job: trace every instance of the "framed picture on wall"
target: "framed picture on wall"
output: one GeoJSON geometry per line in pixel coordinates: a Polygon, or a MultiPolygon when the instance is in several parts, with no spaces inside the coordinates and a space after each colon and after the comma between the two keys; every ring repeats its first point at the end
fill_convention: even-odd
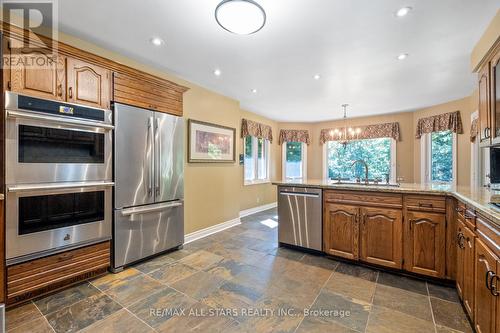
{"type": "Polygon", "coordinates": [[[189,119],[188,122],[188,162],[193,163],[234,163],[236,160],[235,152],[236,130],[237,129],[215,124],[189,119]]]}

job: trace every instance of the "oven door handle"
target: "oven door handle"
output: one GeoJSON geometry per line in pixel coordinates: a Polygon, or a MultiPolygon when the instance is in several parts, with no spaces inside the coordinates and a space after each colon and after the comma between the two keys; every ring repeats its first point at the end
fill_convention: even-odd
{"type": "Polygon", "coordinates": [[[128,216],[136,214],[143,214],[160,211],[163,210],[170,208],[174,208],[179,207],[183,205],[183,201],[178,201],[174,202],[170,202],[152,205],[149,205],[145,207],[140,207],[123,209],[121,213],[122,213],[123,216],[128,216]]]}
{"type": "Polygon", "coordinates": [[[35,113],[29,112],[22,112],[7,110],[7,117],[14,118],[28,119],[61,124],[67,124],[80,126],[84,127],[101,128],[108,130],[114,129],[114,125],[97,122],[83,120],[77,119],[46,115],[40,115],[35,113]]]}
{"type": "Polygon", "coordinates": [[[21,192],[43,190],[49,190],[66,189],[77,188],[100,187],[107,187],[114,186],[114,182],[86,182],[84,183],[60,184],[50,184],[22,185],[8,186],[7,191],[11,193],[16,192],[21,192]]]}

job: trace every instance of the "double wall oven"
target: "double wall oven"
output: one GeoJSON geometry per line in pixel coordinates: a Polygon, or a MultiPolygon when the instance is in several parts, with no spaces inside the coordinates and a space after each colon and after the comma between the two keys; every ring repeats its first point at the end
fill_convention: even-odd
{"type": "Polygon", "coordinates": [[[111,239],[112,188],[112,142],[113,128],[111,111],[25,96],[6,91],[5,102],[5,147],[6,163],[5,172],[6,194],[6,248],[7,264],[13,264],[72,248],[111,239]]]}

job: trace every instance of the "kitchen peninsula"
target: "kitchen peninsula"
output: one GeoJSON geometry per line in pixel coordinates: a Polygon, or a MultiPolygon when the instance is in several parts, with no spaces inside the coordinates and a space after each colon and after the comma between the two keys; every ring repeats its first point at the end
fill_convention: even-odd
{"type": "Polygon", "coordinates": [[[316,180],[274,182],[278,187],[279,243],[308,248],[311,240],[318,236],[311,233],[315,229],[314,222],[321,221],[321,228],[322,250],[327,255],[427,278],[456,282],[457,291],[471,320],[476,324],[488,324],[497,317],[500,307],[495,305],[498,301],[498,292],[495,285],[500,269],[500,212],[489,203],[493,192],[484,188],[455,187],[450,185],[424,184],[341,184],[328,180],[316,180]],[[318,198],[322,198],[321,220],[309,218],[316,212],[310,212],[314,199],[316,207],[318,198]]]}

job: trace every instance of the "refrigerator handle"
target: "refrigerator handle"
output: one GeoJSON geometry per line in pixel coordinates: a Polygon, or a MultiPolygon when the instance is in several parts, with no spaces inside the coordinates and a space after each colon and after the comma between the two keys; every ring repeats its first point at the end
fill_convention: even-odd
{"type": "Polygon", "coordinates": [[[153,129],[153,117],[149,117],[148,120],[148,133],[147,131],[148,138],[148,142],[149,148],[148,146],[149,158],[147,167],[148,171],[148,195],[152,197],[153,191],[153,129]]]}
{"type": "Polygon", "coordinates": [[[155,180],[155,188],[156,196],[160,196],[160,183],[161,185],[160,178],[161,172],[160,168],[161,162],[161,143],[159,129],[159,122],[160,122],[159,118],[155,118],[155,161],[156,166],[155,171],[156,169],[155,180]]]}

